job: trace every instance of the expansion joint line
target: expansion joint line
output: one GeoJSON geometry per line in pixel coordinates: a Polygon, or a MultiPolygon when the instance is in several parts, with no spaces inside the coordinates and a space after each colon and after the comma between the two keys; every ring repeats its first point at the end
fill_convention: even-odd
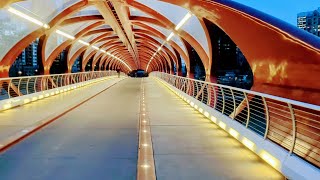
{"type": "Polygon", "coordinates": [[[137,175],[137,180],[156,180],[154,157],[152,141],[150,122],[150,120],[147,113],[148,113],[146,105],[144,82],[144,78],[141,81],[141,90],[140,103],[139,124],[139,135],[138,154],[137,175]]]}

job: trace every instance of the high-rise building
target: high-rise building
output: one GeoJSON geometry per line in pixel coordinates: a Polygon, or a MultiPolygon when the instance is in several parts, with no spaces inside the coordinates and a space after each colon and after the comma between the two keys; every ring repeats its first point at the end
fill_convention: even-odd
{"type": "Polygon", "coordinates": [[[25,56],[25,65],[23,67],[23,75],[29,76],[34,75],[35,75],[35,72],[38,68],[38,56],[37,51],[38,43],[38,39],[32,43],[24,50],[25,56]]]}
{"type": "Polygon", "coordinates": [[[81,68],[82,56],[78,56],[78,57],[75,61],[72,67],[72,73],[76,73],[81,71],[81,68]]]}
{"type": "Polygon", "coordinates": [[[35,75],[38,70],[39,66],[38,65],[38,57],[37,50],[39,41],[38,39],[33,42],[27,47],[23,50],[11,67],[9,72],[9,76],[11,77],[20,76],[28,76],[35,75]]]}
{"type": "Polygon", "coordinates": [[[313,11],[306,12],[302,12],[297,15],[297,24],[298,28],[302,29],[311,33],[315,35],[320,37],[320,6],[319,8],[313,11]]]}

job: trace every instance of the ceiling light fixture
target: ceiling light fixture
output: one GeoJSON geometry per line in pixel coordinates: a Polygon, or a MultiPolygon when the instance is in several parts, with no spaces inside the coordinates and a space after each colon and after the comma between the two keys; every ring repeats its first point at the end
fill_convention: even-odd
{"type": "Polygon", "coordinates": [[[172,31],[171,33],[166,40],[166,41],[170,41],[170,39],[175,35],[172,31]]]}
{"type": "Polygon", "coordinates": [[[47,29],[51,28],[50,27],[49,25],[42,22],[30,16],[28,16],[28,15],[21,12],[11,7],[9,7],[8,10],[10,12],[17,15],[18,16],[23,18],[38,25],[43,27],[47,29]]]}
{"type": "Polygon", "coordinates": [[[90,44],[84,41],[80,40],[78,42],[87,46],[90,46],[90,44]]]}
{"type": "Polygon", "coordinates": [[[192,16],[192,13],[190,12],[188,12],[184,17],[178,24],[175,28],[175,30],[179,30],[192,16]]]}
{"type": "Polygon", "coordinates": [[[91,47],[97,50],[101,50],[99,48],[93,45],[91,47]]]}
{"type": "Polygon", "coordinates": [[[69,39],[70,39],[74,40],[75,38],[75,37],[68,34],[59,30],[56,30],[56,33],[68,38],[69,39]]]}
{"type": "MultiPolygon", "coordinates": [[[[150,59],[148,63],[146,68],[146,72],[147,72],[150,64],[157,52],[159,52],[165,44],[166,43],[175,35],[174,32],[171,32],[169,36],[168,36],[166,40],[158,49],[153,55],[150,59]]],[[[178,24],[175,28],[176,31],[180,29],[189,19],[193,16],[191,12],[188,12],[184,17],[178,24]]]]}

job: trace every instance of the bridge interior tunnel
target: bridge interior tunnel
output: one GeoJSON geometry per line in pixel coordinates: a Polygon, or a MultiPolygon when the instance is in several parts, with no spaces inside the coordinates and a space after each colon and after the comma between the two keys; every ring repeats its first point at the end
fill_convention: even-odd
{"type": "MultiPolygon", "coordinates": [[[[318,104],[320,83],[316,79],[319,74],[319,40],[275,18],[248,7],[232,1],[204,1],[198,0],[185,2],[181,0],[176,1],[166,0],[151,2],[146,0],[106,1],[75,1],[65,0],[57,2],[34,0],[15,1],[7,0],[2,3],[1,14],[3,20],[1,26],[2,32],[7,31],[12,32],[4,37],[1,43],[0,66],[1,77],[7,77],[12,74],[9,69],[19,68],[19,64],[28,63],[25,59],[27,55],[23,53],[25,48],[33,48],[37,55],[38,64],[36,68],[38,74],[63,73],[68,72],[104,70],[113,70],[118,68],[127,73],[136,69],[142,69],[148,72],[161,71],[193,78],[196,70],[196,78],[213,82],[218,82],[218,76],[229,68],[247,69],[244,73],[253,81],[245,88],[309,103],[318,104]],[[242,56],[241,64],[234,64],[238,56],[242,56]],[[301,78],[307,74],[309,78],[301,78]],[[225,48],[220,44],[229,45],[225,48]],[[36,40],[37,46],[33,47],[36,40]]],[[[22,70],[31,72],[32,68],[22,70]]]]}
{"type": "MultiPolygon", "coordinates": [[[[111,0],[107,1],[95,0],[1,0],[0,7],[0,78],[27,75],[44,75],[91,71],[120,70],[126,73],[142,70],[149,73],[155,71],[163,72],[200,80],[229,85],[312,104],[320,105],[320,82],[318,78],[320,74],[320,39],[266,14],[241,4],[231,1],[214,0],[210,1],[196,0],[161,0],[157,1],[143,0],[111,0]],[[220,78],[235,68],[238,74],[245,76],[248,83],[239,84],[220,78]],[[27,64],[30,68],[21,68],[27,64]]],[[[231,112],[224,115],[239,117],[247,110],[239,106],[258,106],[256,102],[262,104],[263,100],[253,96],[246,101],[241,97],[231,112]]],[[[270,119],[277,127],[278,120],[270,119]]],[[[280,144],[285,140],[277,139],[276,143],[280,144]]],[[[284,136],[290,136],[291,132],[289,129],[284,136]]],[[[0,85],[0,87],[8,87],[8,83],[0,85]]],[[[262,126],[266,130],[266,122],[262,122],[262,126]]],[[[18,96],[19,92],[14,92],[14,96],[18,96]]],[[[240,118],[235,120],[244,123],[240,118]]],[[[265,117],[264,108],[261,112],[265,117]]]]}

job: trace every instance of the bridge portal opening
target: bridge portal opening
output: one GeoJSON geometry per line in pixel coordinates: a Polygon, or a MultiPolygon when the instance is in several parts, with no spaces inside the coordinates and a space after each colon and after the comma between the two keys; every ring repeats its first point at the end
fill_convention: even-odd
{"type": "Polygon", "coordinates": [[[136,69],[138,70],[134,70],[128,73],[128,76],[136,78],[148,77],[148,73],[146,72],[142,69],[136,69]]]}

